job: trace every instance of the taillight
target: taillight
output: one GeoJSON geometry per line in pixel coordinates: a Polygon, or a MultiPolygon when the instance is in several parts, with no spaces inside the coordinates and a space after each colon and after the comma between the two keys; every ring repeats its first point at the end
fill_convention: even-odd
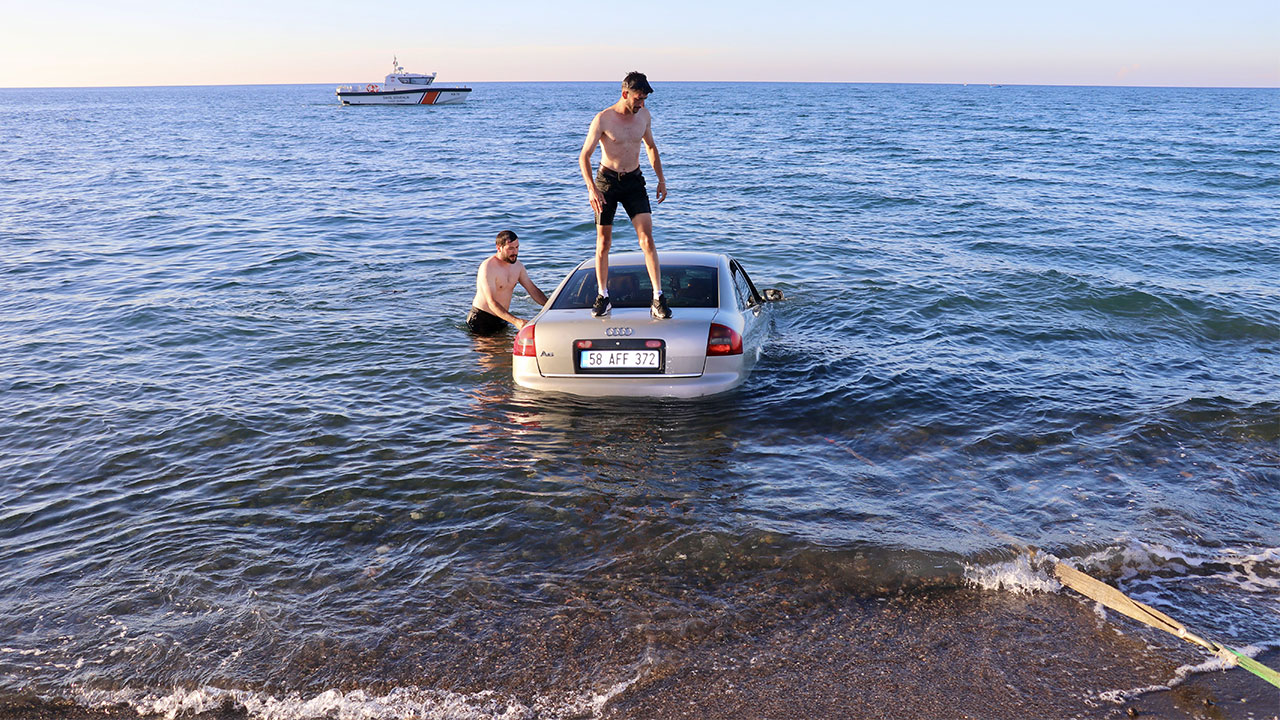
{"type": "Polygon", "coordinates": [[[518,333],[514,341],[513,354],[516,356],[536,356],[535,332],[535,326],[532,324],[527,324],[518,333]]]}
{"type": "Polygon", "coordinates": [[[741,335],[729,327],[720,324],[712,323],[710,329],[707,344],[707,355],[712,356],[737,355],[743,353],[743,341],[741,335]]]}

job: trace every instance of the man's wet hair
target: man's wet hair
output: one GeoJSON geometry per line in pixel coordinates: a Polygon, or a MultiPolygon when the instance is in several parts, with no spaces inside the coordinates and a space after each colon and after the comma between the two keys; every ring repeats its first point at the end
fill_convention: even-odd
{"type": "Polygon", "coordinates": [[[498,233],[496,237],[496,245],[499,247],[503,247],[512,242],[518,240],[517,236],[513,231],[505,230],[498,233]]]}
{"type": "Polygon", "coordinates": [[[632,71],[622,80],[622,89],[627,91],[642,92],[647,95],[652,94],[653,90],[649,83],[645,74],[637,71],[632,71]]]}

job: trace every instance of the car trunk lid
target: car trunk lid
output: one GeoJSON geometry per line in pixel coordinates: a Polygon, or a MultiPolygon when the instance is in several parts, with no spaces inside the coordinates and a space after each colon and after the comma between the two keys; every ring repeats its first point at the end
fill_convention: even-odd
{"type": "MultiPolygon", "coordinates": [[[[614,308],[610,315],[602,318],[592,318],[589,309],[546,310],[535,322],[537,359],[539,372],[547,376],[571,376],[580,374],[575,359],[583,349],[574,345],[580,341],[590,341],[594,349],[625,349],[645,347],[645,341],[661,340],[663,359],[661,375],[692,376],[701,375],[704,368],[708,333],[712,322],[718,311],[714,308],[673,308],[673,318],[661,320],[654,319],[647,308],[614,308]]],[[[652,370],[619,371],[615,374],[657,374],[652,370]]]]}

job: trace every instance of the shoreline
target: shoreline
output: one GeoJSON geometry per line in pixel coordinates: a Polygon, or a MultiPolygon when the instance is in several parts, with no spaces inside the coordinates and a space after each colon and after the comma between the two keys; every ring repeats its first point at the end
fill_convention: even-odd
{"type": "MultiPolygon", "coordinates": [[[[405,693],[404,676],[382,688],[285,693],[254,700],[274,718],[329,717],[334,708],[387,711],[369,717],[638,718],[907,718],[1075,718],[1101,720],[1130,717],[1259,720],[1280,716],[1280,691],[1241,669],[1195,673],[1177,685],[1112,702],[1103,696],[1165,685],[1181,667],[1199,665],[1206,657],[1110,616],[1103,622],[1091,604],[1062,593],[1010,594],[968,589],[930,590],[877,598],[823,597],[810,602],[781,600],[768,616],[749,604],[730,603],[722,613],[669,619],[674,633],[619,626],[619,617],[602,617],[594,612],[555,616],[514,644],[462,643],[437,656],[442,662],[422,667],[425,684],[405,693]],[[584,681],[593,688],[567,694],[563,689],[584,681]]],[[[196,697],[153,704],[154,714],[128,704],[99,708],[19,696],[0,699],[0,720],[167,717],[225,720],[267,716],[225,697],[196,697]]],[[[1262,662],[1275,664],[1280,649],[1260,655],[1262,662]]]]}

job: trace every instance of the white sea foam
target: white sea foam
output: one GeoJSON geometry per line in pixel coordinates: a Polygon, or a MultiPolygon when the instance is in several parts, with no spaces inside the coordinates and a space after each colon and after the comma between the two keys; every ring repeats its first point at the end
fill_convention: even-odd
{"type": "Polygon", "coordinates": [[[83,691],[77,697],[81,703],[92,708],[105,708],[126,705],[142,716],[155,715],[170,720],[229,707],[241,710],[252,720],[374,720],[410,718],[417,720],[517,720],[600,717],[609,701],[621,694],[640,678],[638,673],[634,679],[620,682],[602,691],[567,692],[558,696],[536,696],[525,702],[489,690],[470,694],[420,688],[396,688],[385,694],[375,694],[360,690],[345,692],[331,689],[310,697],[296,693],[280,696],[251,691],[206,687],[193,690],[178,690],[165,694],[137,690],[83,691]]]}
{"type": "MultiPolygon", "coordinates": [[[[1138,577],[1156,583],[1173,568],[1176,579],[1191,576],[1206,578],[1216,577],[1234,587],[1251,594],[1273,595],[1280,592],[1280,548],[1253,549],[1246,551],[1230,548],[1207,549],[1200,547],[1181,549],[1159,544],[1133,541],[1124,545],[1105,548],[1071,560],[1066,563],[1093,574],[1105,569],[1104,575],[1118,574],[1123,581],[1138,577]]],[[[1042,552],[1036,561],[1022,554],[1013,560],[985,565],[965,565],[964,578],[983,589],[1019,592],[1054,592],[1061,588],[1041,560],[1054,561],[1059,559],[1042,552]]]]}
{"type": "Polygon", "coordinates": [[[1251,549],[1247,551],[1231,548],[1211,549],[1197,546],[1190,548],[1176,548],[1161,544],[1133,541],[1122,547],[1112,547],[1096,551],[1079,559],[1078,564],[1084,569],[1100,567],[1112,568],[1118,566],[1123,578],[1159,573],[1178,566],[1204,574],[1210,566],[1226,566],[1229,570],[1216,572],[1240,588],[1253,593],[1272,593],[1280,591],[1280,548],[1251,549]]]}
{"type": "Polygon", "coordinates": [[[964,578],[970,583],[987,590],[1020,593],[1055,592],[1062,587],[1060,583],[1045,571],[1039,568],[1029,555],[1024,553],[1009,561],[985,565],[965,565],[964,578]]]}
{"type": "MultiPolygon", "coordinates": [[[[1184,665],[1177,668],[1173,677],[1165,684],[1125,690],[1115,690],[1099,693],[1098,698],[1103,701],[1119,704],[1132,700],[1148,693],[1169,690],[1187,681],[1191,676],[1204,673],[1225,671],[1237,667],[1237,663],[1216,656],[1194,665],[1184,665]]],[[[1262,652],[1274,647],[1280,647],[1280,643],[1273,644],[1252,645],[1235,649],[1243,655],[1256,659],[1262,652]]]]}

